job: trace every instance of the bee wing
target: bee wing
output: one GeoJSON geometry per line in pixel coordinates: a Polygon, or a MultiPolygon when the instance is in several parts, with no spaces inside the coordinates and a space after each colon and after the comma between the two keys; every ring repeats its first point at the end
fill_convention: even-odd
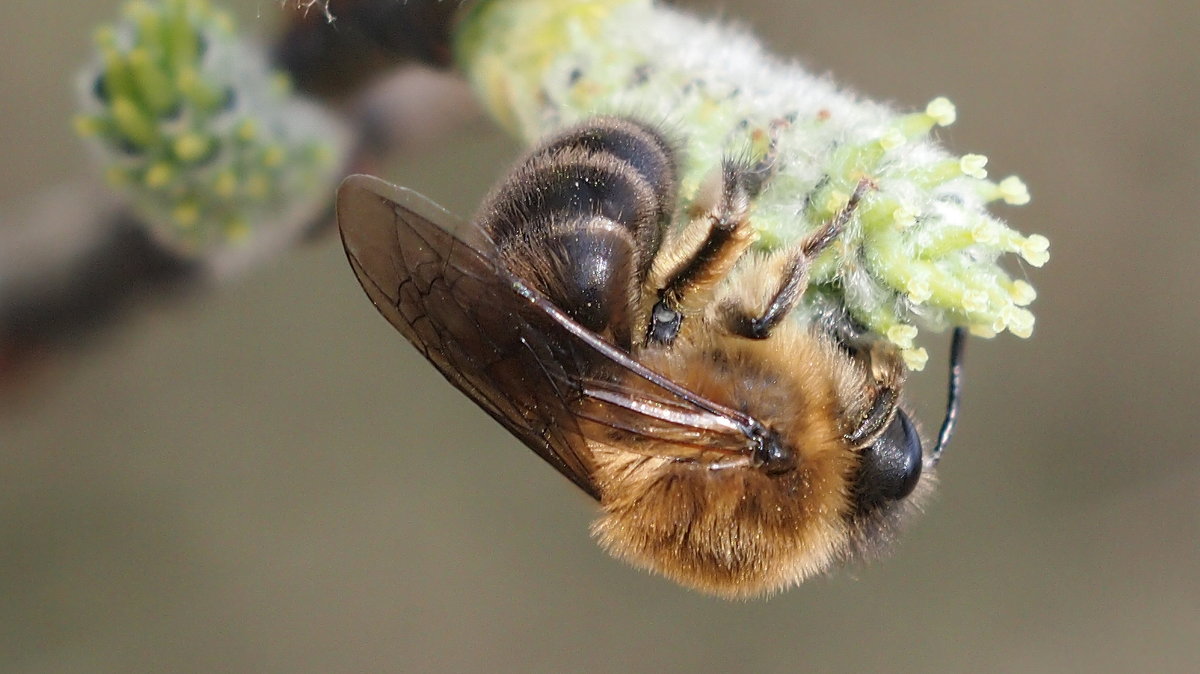
{"type": "Polygon", "coordinates": [[[673,456],[690,456],[705,451],[747,453],[749,433],[744,415],[704,400],[662,377],[576,322],[537,291],[496,264],[488,238],[417,193],[364,174],[347,177],[338,190],[337,217],[347,255],[356,276],[376,307],[445,377],[538,454],[593,497],[598,499],[587,438],[610,442],[620,436],[653,441],[656,447],[671,446],[673,456]],[[638,387],[622,383],[621,372],[637,374],[638,387]]]}
{"type": "Polygon", "coordinates": [[[347,177],[338,190],[337,216],[345,251],[358,280],[378,310],[448,379],[517,437],[594,498],[598,495],[591,479],[591,458],[570,409],[571,403],[557,383],[570,377],[550,351],[549,343],[526,318],[528,309],[519,305],[511,287],[491,259],[447,230],[464,227],[457,218],[417,193],[364,174],[347,177]]]}

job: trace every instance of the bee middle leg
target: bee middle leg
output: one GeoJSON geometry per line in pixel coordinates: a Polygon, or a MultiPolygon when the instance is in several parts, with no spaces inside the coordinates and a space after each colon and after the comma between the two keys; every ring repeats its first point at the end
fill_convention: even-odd
{"type": "Polygon", "coordinates": [[[842,232],[871,184],[869,180],[862,178],[845,205],[831,218],[799,243],[792,251],[783,253],[787,260],[780,280],[761,314],[755,315],[748,313],[744,307],[734,305],[726,308],[726,323],[731,333],[752,339],[766,339],[779,322],[794,308],[807,287],[809,271],[813,259],[828,247],[842,232]]]}
{"type": "Polygon", "coordinates": [[[751,201],[764,181],[763,168],[757,164],[745,165],[727,159],[722,165],[720,173],[706,182],[690,211],[690,220],[681,232],[664,243],[645,282],[650,295],[656,301],[650,311],[646,337],[648,343],[670,344],[678,333],[684,317],[697,314],[712,301],[717,285],[723,281],[756,238],[756,233],[748,217],[751,201]]]}

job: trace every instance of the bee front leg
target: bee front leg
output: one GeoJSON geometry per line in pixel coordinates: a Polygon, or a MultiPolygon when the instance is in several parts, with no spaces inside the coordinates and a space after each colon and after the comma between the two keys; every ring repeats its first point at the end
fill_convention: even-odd
{"type": "Polygon", "coordinates": [[[788,258],[779,282],[761,314],[751,315],[742,307],[734,305],[727,308],[727,326],[731,333],[752,339],[766,339],[775,326],[793,309],[807,287],[809,271],[813,259],[823,251],[841,234],[870,185],[870,181],[864,178],[858,184],[846,204],[829,220],[803,240],[792,251],[780,253],[788,258]]]}
{"type": "Polygon", "coordinates": [[[853,318],[840,300],[832,298],[818,298],[814,307],[817,330],[828,336],[859,368],[864,376],[864,385],[870,389],[866,394],[867,404],[853,431],[844,436],[854,445],[861,446],[872,443],[894,419],[908,371],[899,348],[881,335],[875,334],[853,318]]]}
{"type": "Polygon", "coordinates": [[[670,344],[678,333],[684,317],[699,313],[711,302],[717,285],[724,280],[757,236],[748,216],[751,200],[762,181],[758,165],[746,166],[727,159],[719,172],[701,188],[700,194],[690,210],[691,218],[681,233],[665,242],[656,257],[646,283],[647,295],[656,301],[650,310],[646,336],[647,343],[670,344]]]}
{"type": "Polygon", "coordinates": [[[864,342],[860,348],[873,384],[873,399],[870,409],[854,431],[846,436],[848,441],[856,445],[872,442],[883,432],[892,421],[898,409],[900,394],[907,376],[907,371],[898,349],[893,345],[880,339],[864,342]]]}

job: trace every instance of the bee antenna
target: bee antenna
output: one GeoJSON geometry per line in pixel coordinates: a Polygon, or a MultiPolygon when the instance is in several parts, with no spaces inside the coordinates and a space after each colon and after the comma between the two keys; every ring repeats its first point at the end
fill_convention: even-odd
{"type": "Polygon", "coordinates": [[[956,425],[961,403],[962,382],[964,365],[964,356],[967,333],[966,328],[956,327],[953,332],[949,358],[948,398],[944,419],[939,432],[937,443],[929,458],[932,466],[937,464],[954,431],[956,425]]]}

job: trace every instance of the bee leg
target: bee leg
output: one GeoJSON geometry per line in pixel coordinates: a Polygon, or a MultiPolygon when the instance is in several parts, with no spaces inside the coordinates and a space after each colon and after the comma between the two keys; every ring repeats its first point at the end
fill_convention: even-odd
{"type": "Polygon", "coordinates": [[[813,259],[829,246],[842,232],[871,183],[865,177],[858,184],[846,204],[837,214],[808,236],[791,253],[783,253],[789,258],[779,283],[762,313],[757,316],[748,315],[742,307],[729,307],[727,320],[728,328],[732,333],[751,339],[766,339],[773,329],[794,307],[807,287],[809,270],[813,259]]]}
{"type": "Polygon", "coordinates": [[[846,436],[847,440],[856,446],[872,443],[892,422],[897,412],[900,394],[906,378],[907,372],[898,349],[889,342],[881,339],[875,339],[863,343],[861,351],[874,381],[874,398],[871,408],[853,432],[846,436]]]}
{"type": "Polygon", "coordinates": [[[754,173],[756,166],[745,166],[726,159],[719,174],[707,181],[691,210],[692,217],[682,232],[665,243],[657,256],[647,281],[648,296],[657,299],[650,312],[646,338],[648,343],[669,344],[676,338],[684,316],[698,314],[711,300],[715,288],[728,274],[757,236],[747,216],[753,194],[761,185],[762,177],[754,173]]]}
{"type": "Polygon", "coordinates": [[[869,377],[872,405],[853,431],[845,436],[855,446],[870,444],[886,429],[895,417],[900,394],[907,375],[907,370],[899,349],[889,341],[874,333],[854,319],[841,301],[830,298],[818,298],[816,307],[819,330],[830,337],[869,377]]]}
{"type": "Polygon", "coordinates": [[[785,119],[780,119],[772,122],[767,133],[767,147],[762,157],[753,163],[742,168],[739,179],[750,198],[757,197],[765,185],[776,173],[778,166],[778,132],[791,123],[785,119]]]}

